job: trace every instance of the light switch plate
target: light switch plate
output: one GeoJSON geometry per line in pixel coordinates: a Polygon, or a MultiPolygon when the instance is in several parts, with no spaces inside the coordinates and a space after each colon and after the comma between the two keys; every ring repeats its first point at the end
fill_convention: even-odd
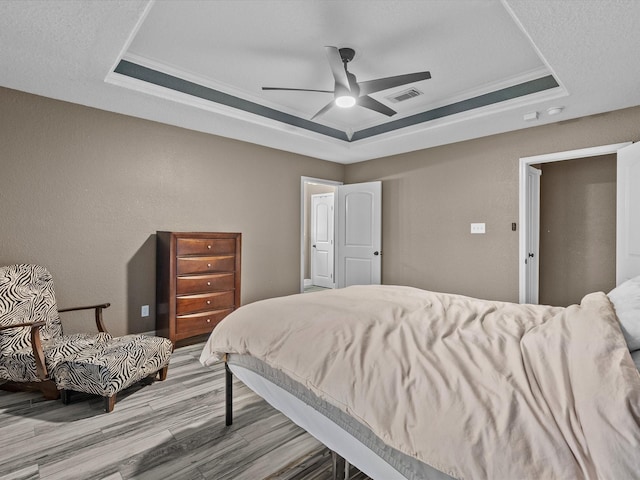
{"type": "Polygon", "coordinates": [[[485,223],[471,223],[470,232],[472,234],[485,234],[485,223]]]}
{"type": "Polygon", "coordinates": [[[141,308],[141,317],[148,317],[149,315],[149,305],[143,305],[141,308]]]}

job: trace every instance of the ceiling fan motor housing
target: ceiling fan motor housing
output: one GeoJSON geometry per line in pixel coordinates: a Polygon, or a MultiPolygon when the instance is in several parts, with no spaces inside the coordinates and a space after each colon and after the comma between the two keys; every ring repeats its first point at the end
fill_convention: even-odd
{"type": "Polygon", "coordinates": [[[355,50],[347,47],[343,47],[345,48],[340,48],[339,51],[343,63],[347,63],[351,61],[354,58],[355,54],[355,50]]]}

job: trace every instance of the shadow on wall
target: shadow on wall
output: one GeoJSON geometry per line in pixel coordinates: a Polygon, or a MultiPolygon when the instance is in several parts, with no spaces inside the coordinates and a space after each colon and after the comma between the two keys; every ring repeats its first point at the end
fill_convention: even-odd
{"type": "Polygon", "coordinates": [[[126,333],[134,333],[155,332],[155,306],[156,272],[156,235],[152,233],[131,258],[127,265],[127,311],[127,320],[126,333]],[[146,318],[141,316],[141,308],[146,305],[149,309],[149,314],[146,318]]]}

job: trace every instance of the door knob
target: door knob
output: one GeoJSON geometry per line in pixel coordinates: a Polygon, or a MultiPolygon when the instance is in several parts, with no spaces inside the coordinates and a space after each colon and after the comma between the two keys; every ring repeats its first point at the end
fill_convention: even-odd
{"type": "Polygon", "coordinates": [[[311,246],[314,248],[316,248],[316,245],[314,244],[311,246]]]}
{"type": "Polygon", "coordinates": [[[376,256],[380,255],[380,252],[379,251],[375,251],[374,254],[376,256]]]}

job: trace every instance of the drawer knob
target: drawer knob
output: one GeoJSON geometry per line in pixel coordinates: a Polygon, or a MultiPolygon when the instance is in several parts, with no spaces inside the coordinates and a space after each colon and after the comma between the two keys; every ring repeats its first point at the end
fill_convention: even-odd
{"type": "Polygon", "coordinates": [[[212,303],[211,302],[210,300],[206,300],[208,301],[206,302],[208,305],[212,303]]]}
{"type": "Polygon", "coordinates": [[[211,245],[207,245],[207,248],[210,249],[213,247],[211,245]]]}
{"type": "Polygon", "coordinates": [[[209,280],[207,283],[207,286],[211,286],[211,282],[209,280]]]}
{"type": "Polygon", "coordinates": [[[210,323],[212,321],[209,319],[207,319],[207,323],[210,323]]]}
{"type": "Polygon", "coordinates": [[[208,263],[207,266],[209,269],[211,267],[211,263],[208,263]]]}

